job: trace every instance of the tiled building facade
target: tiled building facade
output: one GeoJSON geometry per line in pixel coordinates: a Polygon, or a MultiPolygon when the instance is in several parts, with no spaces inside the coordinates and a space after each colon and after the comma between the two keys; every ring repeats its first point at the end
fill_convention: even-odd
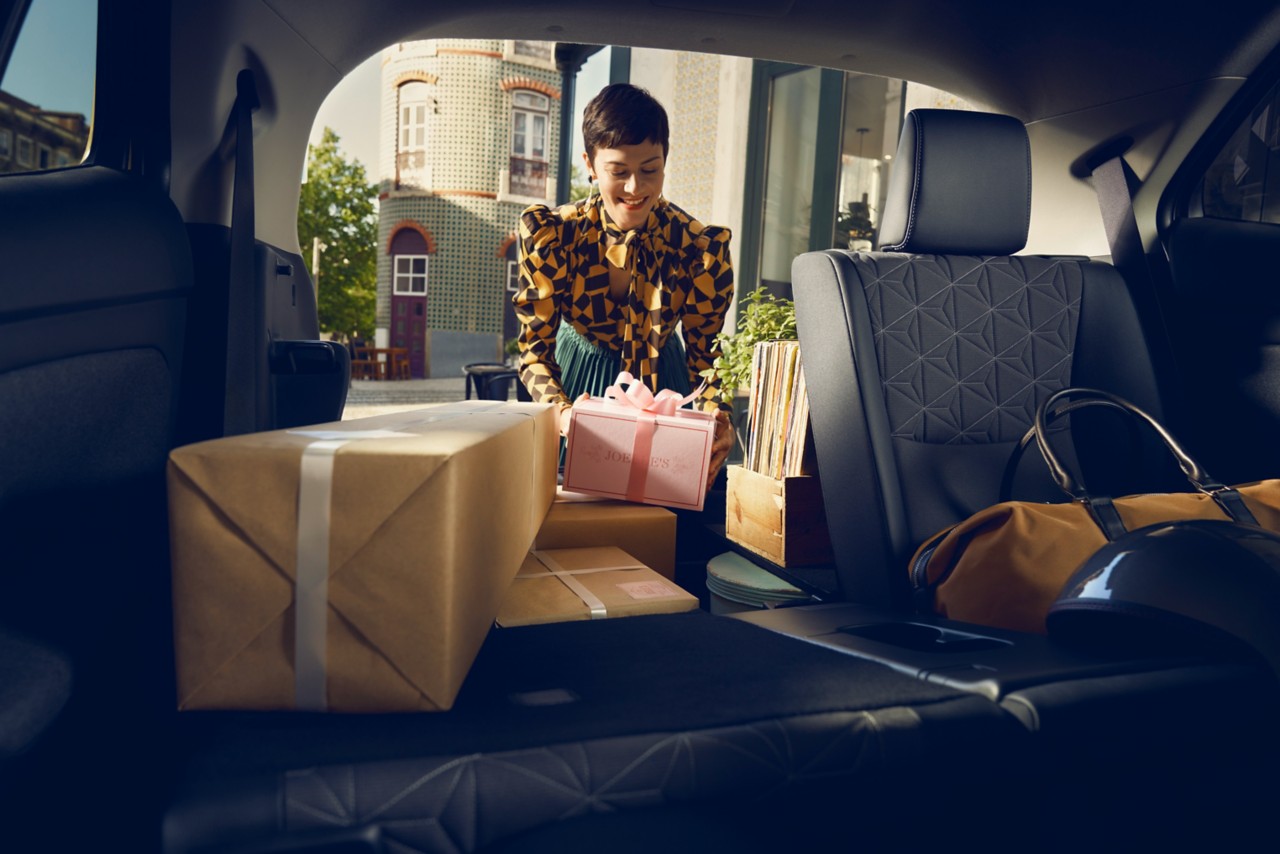
{"type": "Polygon", "coordinates": [[[673,154],[667,173],[668,191],[674,201],[696,217],[709,218],[711,214],[713,188],[718,177],[717,170],[703,153],[714,152],[718,133],[719,82],[722,57],[707,54],[680,52],[674,54],[675,85],[680,95],[667,101],[672,133],[673,154]]]}
{"type": "Polygon", "coordinates": [[[554,204],[559,146],[560,76],[554,65],[554,44],[546,42],[438,39],[398,44],[384,51],[381,82],[380,208],[376,327],[379,346],[407,346],[414,376],[454,376],[466,362],[500,360],[503,342],[514,333],[508,297],[512,284],[516,223],[521,209],[535,202],[554,204]]]}

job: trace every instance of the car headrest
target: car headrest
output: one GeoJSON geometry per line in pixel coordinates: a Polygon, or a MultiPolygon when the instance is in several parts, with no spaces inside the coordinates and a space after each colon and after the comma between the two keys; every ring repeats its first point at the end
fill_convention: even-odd
{"type": "Polygon", "coordinates": [[[1129,650],[1156,653],[1238,649],[1254,651],[1280,676],[1280,536],[1261,528],[1220,520],[1200,519],[1157,524],[1129,532],[1097,551],[1073,574],[1049,610],[1046,623],[1050,636],[1071,644],[1115,651],[1129,650]]]}
{"type": "Polygon", "coordinates": [[[917,109],[906,114],[887,193],[879,238],[880,250],[928,254],[1011,255],[1026,247],[1031,199],[1030,145],[1023,123],[1007,115],[953,110],[917,109]]]}

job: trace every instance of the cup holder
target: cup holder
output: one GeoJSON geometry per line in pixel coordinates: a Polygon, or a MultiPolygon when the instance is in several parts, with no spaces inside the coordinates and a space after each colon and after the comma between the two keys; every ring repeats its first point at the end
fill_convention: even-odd
{"type": "Polygon", "coordinates": [[[1011,646],[1011,641],[912,622],[894,622],[863,625],[852,625],[839,628],[838,632],[915,651],[934,653],[953,654],[988,650],[1011,646]]]}

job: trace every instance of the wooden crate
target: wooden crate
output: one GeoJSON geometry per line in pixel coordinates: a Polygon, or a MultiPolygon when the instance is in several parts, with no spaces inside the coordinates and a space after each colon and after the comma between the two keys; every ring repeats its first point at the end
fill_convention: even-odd
{"type": "Polygon", "coordinates": [[[817,476],[798,476],[777,480],[739,466],[729,466],[726,499],[726,535],[729,539],[783,567],[832,563],[833,557],[819,481],[817,476]]]}

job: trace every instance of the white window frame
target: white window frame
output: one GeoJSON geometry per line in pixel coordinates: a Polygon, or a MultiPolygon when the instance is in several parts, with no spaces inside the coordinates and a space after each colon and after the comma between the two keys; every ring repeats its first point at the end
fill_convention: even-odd
{"type": "Polygon", "coordinates": [[[20,134],[17,136],[16,157],[16,161],[20,166],[29,167],[34,167],[35,142],[29,137],[20,134]]]}
{"type": "Polygon", "coordinates": [[[519,289],[519,274],[518,261],[514,260],[507,260],[507,292],[514,293],[519,289]]]}
{"type": "Polygon", "coordinates": [[[431,100],[427,83],[420,81],[410,81],[400,85],[397,89],[397,154],[427,150],[427,132],[428,128],[427,113],[431,100]],[[407,100],[404,96],[406,91],[423,93],[421,97],[407,100]]]}
{"type": "Polygon", "coordinates": [[[548,175],[544,197],[529,196],[512,192],[511,171],[510,164],[499,172],[498,201],[526,205],[540,203],[554,204],[554,183],[550,175],[551,168],[549,156],[551,124],[550,111],[550,98],[545,94],[529,89],[513,89],[511,95],[511,131],[508,157],[512,160],[518,159],[547,165],[548,175]],[[544,121],[543,157],[533,157],[528,129],[532,127],[532,116],[542,116],[544,121]],[[517,148],[516,117],[519,113],[527,117],[525,140],[517,148]]]}
{"type": "Polygon", "coordinates": [[[550,138],[550,100],[548,96],[531,90],[519,89],[512,91],[511,156],[547,163],[550,138]],[[535,135],[533,131],[537,119],[542,119],[542,155],[535,155],[533,141],[535,135]],[[517,145],[517,128],[519,124],[517,117],[522,117],[526,120],[523,135],[523,142],[517,145]],[[523,99],[533,103],[519,103],[523,99]]]}
{"type": "Polygon", "coordinates": [[[0,159],[7,160],[11,159],[13,155],[13,135],[10,129],[4,128],[0,130],[0,159]]]}
{"type": "Polygon", "coordinates": [[[427,293],[429,276],[429,256],[418,254],[397,254],[392,257],[393,294],[405,296],[425,297],[427,293]],[[408,269],[402,272],[401,267],[401,261],[411,262],[420,259],[423,263],[423,269],[421,273],[413,272],[411,263],[408,269]],[[414,281],[421,278],[421,290],[413,290],[414,281]]]}

